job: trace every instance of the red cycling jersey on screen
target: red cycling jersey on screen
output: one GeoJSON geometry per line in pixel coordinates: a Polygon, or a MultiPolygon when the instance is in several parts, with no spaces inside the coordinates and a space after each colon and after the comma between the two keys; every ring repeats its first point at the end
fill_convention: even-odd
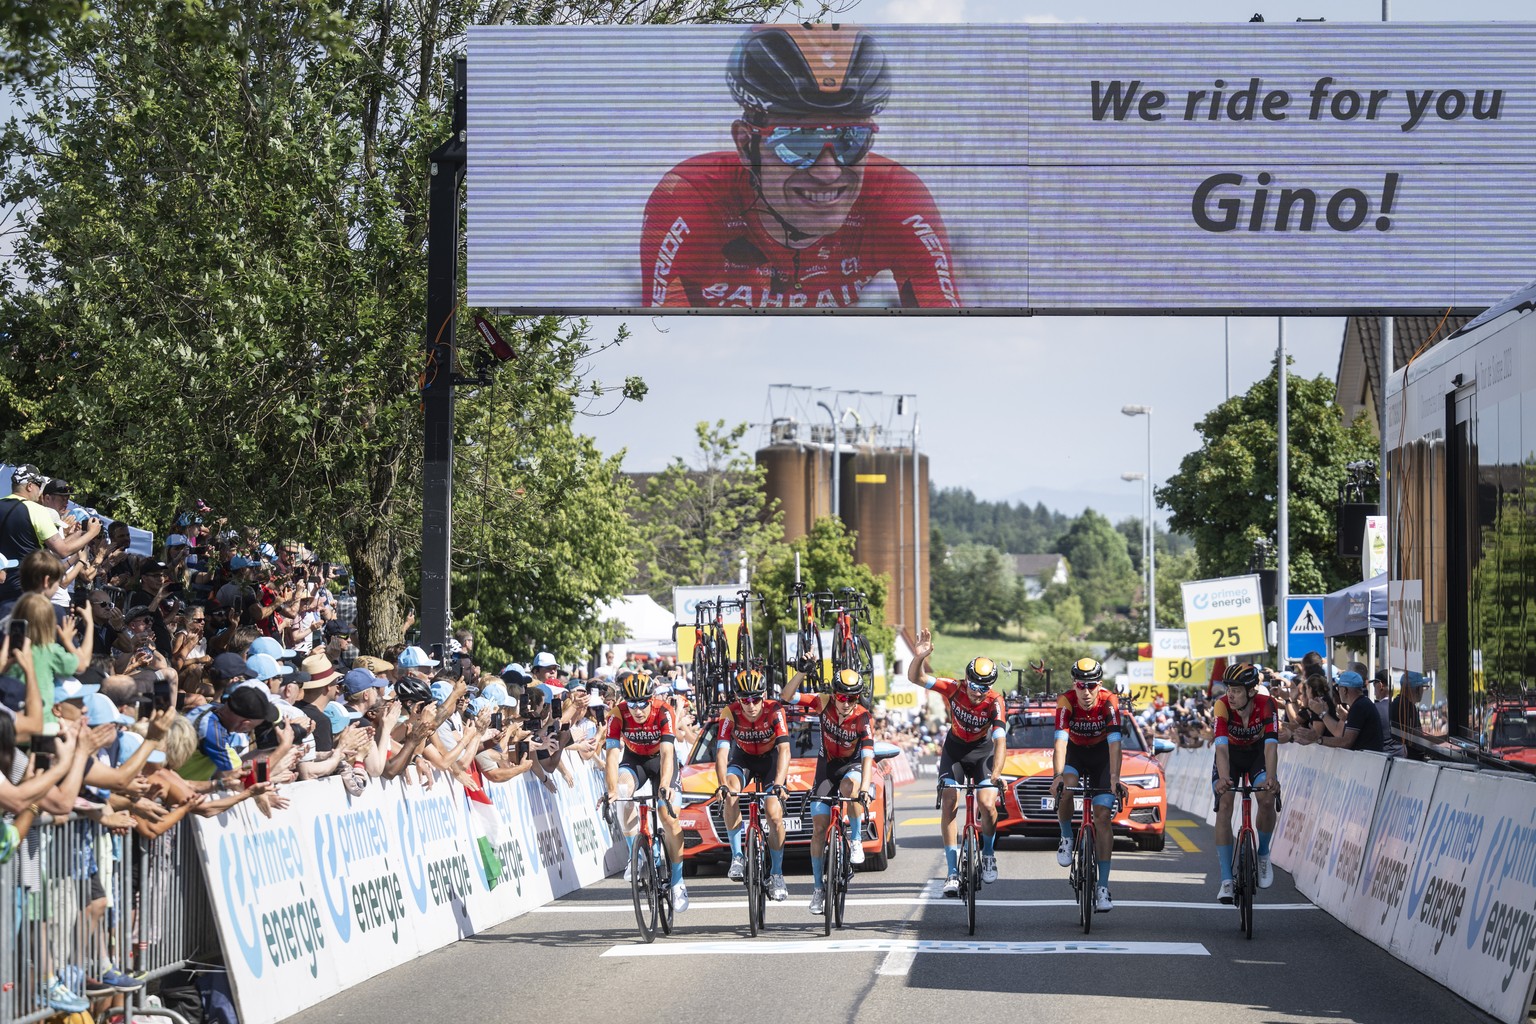
{"type": "Polygon", "coordinates": [[[735,151],[722,151],[689,158],[665,175],[648,200],[641,240],[643,299],[645,306],[691,307],[824,308],[856,306],[862,291],[880,271],[892,271],[903,307],[960,307],[946,230],[926,185],[907,169],[875,153],[863,158],[860,189],[840,227],[794,248],[777,239],[784,234],[754,187],[751,176],[735,151]]]}

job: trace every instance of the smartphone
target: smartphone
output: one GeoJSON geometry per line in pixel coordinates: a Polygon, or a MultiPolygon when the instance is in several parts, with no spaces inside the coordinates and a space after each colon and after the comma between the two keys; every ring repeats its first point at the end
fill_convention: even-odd
{"type": "Polygon", "coordinates": [[[515,747],[515,755],[519,761],[529,756],[529,743],[526,739],[517,743],[515,747]]]}
{"type": "Polygon", "coordinates": [[[268,782],[268,762],[264,760],[255,761],[254,768],[254,779],[256,784],[262,784],[268,782]]]}
{"type": "Polygon", "coordinates": [[[56,736],[34,736],[31,741],[31,749],[36,754],[51,757],[56,753],[56,736]]]}
{"type": "Polygon", "coordinates": [[[13,646],[20,646],[25,640],[27,635],[28,625],[26,619],[13,619],[9,625],[9,637],[10,641],[13,646]]]}
{"type": "Polygon", "coordinates": [[[554,697],[551,702],[551,717],[555,720],[560,720],[563,715],[563,700],[559,697],[554,697]]]}
{"type": "Polygon", "coordinates": [[[498,711],[493,713],[490,719],[490,728],[498,731],[504,728],[504,720],[502,712],[498,711]]]}
{"type": "Polygon", "coordinates": [[[80,586],[76,586],[71,595],[71,604],[75,607],[83,607],[89,603],[89,592],[87,588],[80,586]]]}

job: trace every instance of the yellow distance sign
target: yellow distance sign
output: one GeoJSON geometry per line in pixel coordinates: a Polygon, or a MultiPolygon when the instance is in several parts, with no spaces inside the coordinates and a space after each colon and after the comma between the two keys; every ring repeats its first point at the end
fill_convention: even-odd
{"type": "Polygon", "coordinates": [[[888,709],[912,710],[920,707],[922,694],[916,691],[906,690],[901,690],[888,693],[883,697],[883,701],[888,709]]]}
{"type": "Polygon", "coordinates": [[[1261,614],[1207,620],[1188,624],[1191,653],[1195,658],[1218,658],[1262,652],[1266,650],[1264,622],[1261,614]]]}
{"type": "Polygon", "coordinates": [[[1169,686],[1154,684],[1140,684],[1132,683],[1130,687],[1130,697],[1135,706],[1139,709],[1144,709],[1151,706],[1155,700],[1167,701],[1169,694],[1169,686]]]}
{"type": "Polygon", "coordinates": [[[1158,683],[1180,685],[1194,684],[1199,677],[1200,666],[1195,660],[1186,658],[1169,658],[1154,660],[1154,678],[1158,683]]]}

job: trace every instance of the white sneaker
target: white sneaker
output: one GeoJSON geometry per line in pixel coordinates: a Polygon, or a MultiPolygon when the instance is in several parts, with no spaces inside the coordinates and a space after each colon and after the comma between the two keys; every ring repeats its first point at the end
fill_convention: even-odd
{"type": "Polygon", "coordinates": [[[1106,913],[1113,910],[1113,905],[1110,893],[1107,886],[1100,885],[1096,888],[1095,911],[1099,913],[1106,913]]]}
{"type": "Polygon", "coordinates": [[[809,912],[813,915],[823,915],[825,907],[825,891],[821,888],[814,888],[810,898],[809,912]]]}
{"type": "Polygon", "coordinates": [[[1062,837],[1059,842],[1057,852],[1057,860],[1060,867],[1070,867],[1072,863],[1073,849],[1073,839],[1062,837]]]}
{"type": "Polygon", "coordinates": [[[783,902],[787,900],[788,895],[786,883],[782,874],[770,875],[769,883],[770,893],[770,898],[775,902],[783,902]]]}
{"type": "Polygon", "coordinates": [[[866,855],[861,842],[850,844],[850,862],[854,865],[860,865],[864,863],[866,855]]]}
{"type": "Polygon", "coordinates": [[[733,854],[731,858],[728,870],[728,878],[733,881],[741,881],[744,876],[744,859],[742,855],[738,854],[733,854]]]}
{"type": "Polygon", "coordinates": [[[680,882],[671,886],[671,891],[674,913],[682,913],[688,911],[690,904],[686,884],[680,882]]]}
{"type": "Polygon", "coordinates": [[[630,882],[632,873],[632,862],[626,859],[623,874],[623,882],[630,882]]]}
{"type": "Polygon", "coordinates": [[[984,855],[981,859],[981,881],[985,884],[995,883],[998,879],[997,861],[995,855],[984,855]]]}
{"type": "Polygon", "coordinates": [[[942,890],[942,895],[946,897],[958,897],[960,884],[958,875],[953,873],[946,878],[942,890]]]}
{"type": "Polygon", "coordinates": [[[1262,855],[1257,858],[1258,883],[1260,888],[1268,888],[1272,886],[1274,881],[1274,875],[1270,856],[1262,855]]]}
{"type": "Polygon", "coordinates": [[[1225,905],[1230,905],[1234,903],[1234,881],[1231,879],[1225,879],[1221,881],[1218,893],[1218,902],[1225,905]]]}

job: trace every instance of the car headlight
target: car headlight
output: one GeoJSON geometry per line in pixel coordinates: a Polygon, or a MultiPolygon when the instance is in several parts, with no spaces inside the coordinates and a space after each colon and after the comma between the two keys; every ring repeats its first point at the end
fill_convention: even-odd
{"type": "Polygon", "coordinates": [[[685,794],[682,795],[682,802],[683,806],[691,806],[709,802],[710,800],[714,798],[714,794],[685,794]]]}
{"type": "Polygon", "coordinates": [[[1160,788],[1161,782],[1158,776],[1150,774],[1123,777],[1121,781],[1127,786],[1148,789],[1160,788]]]}

